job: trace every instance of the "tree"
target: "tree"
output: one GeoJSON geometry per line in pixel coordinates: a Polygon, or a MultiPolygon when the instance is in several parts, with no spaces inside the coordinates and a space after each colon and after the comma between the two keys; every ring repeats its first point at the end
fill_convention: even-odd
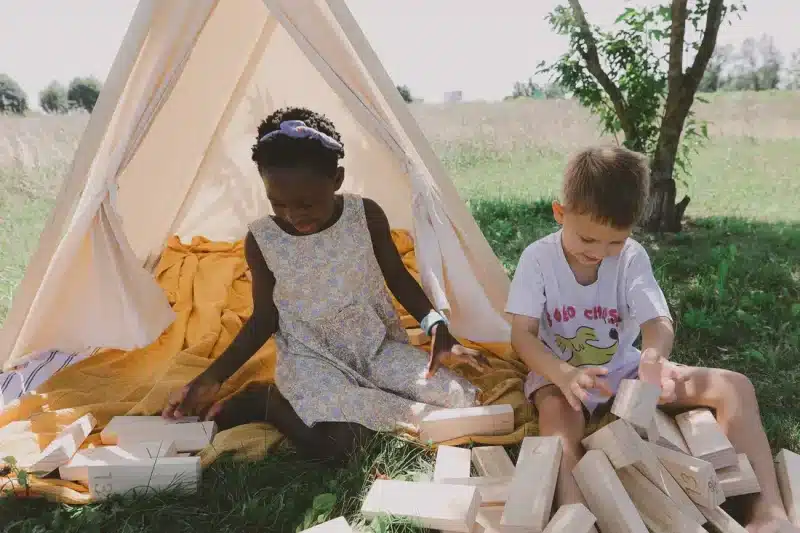
{"type": "Polygon", "coordinates": [[[82,108],[91,113],[96,103],[103,85],[95,77],[86,77],[84,78],[76,78],[71,81],[67,93],[67,98],[71,107],[82,108]]]}
{"type": "Polygon", "coordinates": [[[0,73],[0,113],[8,113],[22,115],[28,111],[28,103],[26,94],[19,84],[8,75],[0,73]]]}
{"type": "Polygon", "coordinates": [[[66,87],[56,81],[53,81],[44,89],[40,92],[39,99],[40,106],[46,113],[57,114],[61,114],[66,113],[69,109],[69,104],[66,87]]]}
{"type": "Polygon", "coordinates": [[[569,37],[570,49],[551,65],[539,69],[554,76],[555,80],[600,118],[602,131],[613,134],[623,133],[625,147],[650,155],[651,195],[643,226],[650,232],[680,232],[682,217],[690,200],[687,195],[676,205],[675,170],[686,171],[690,151],[707,136],[707,127],[695,120],[691,109],[699,86],[716,45],[719,29],[727,15],[744,9],[744,5],[716,0],[694,0],[690,9],[687,0],[673,0],[668,4],[651,8],[626,8],[616,21],[621,27],[610,32],[590,26],[579,0],[568,0],[568,6],[558,6],[547,18],[556,32],[569,37]],[[694,51],[694,57],[688,68],[684,68],[684,53],[686,49],[694,51]],[[686,40],[687,24],[700,34],[699,38],[686,40]],[[660,53],[658,46],[665,46],[667,53],[660,53]]]}
{"type": "Polygon", "coordinates": [[[405,85],[397,86],[397,89],[406,103],[413,103],[414,99],[413,98],[409,87],[405,85]]]}
{"type": "Polygon", "coordinates": [[[756,91],[777,89],[780,83],[780,73],[783,63],[783,56],[775,45],[772,36],[762,35],[758,41],[753,38],[746,38],[741,46],[733,82],[734,89],[756,91]]]}
{"type": "Polygon", "coordinates": [[[710,59],[703,77],[698,88],[698,92],[716,92],[721,90],[727,86],[730,82],[729,78],[725,73],[726,69],[729,65],[733,56],[733,45],[726,45],[721,47],[716,48],[710,59]]]}
{"type": "Polygon", "coordinates": [[[800,90],[800,49],[793,52],[789,66],[787,70],[787,82],[786,87],[790,90],[800,90]]]}

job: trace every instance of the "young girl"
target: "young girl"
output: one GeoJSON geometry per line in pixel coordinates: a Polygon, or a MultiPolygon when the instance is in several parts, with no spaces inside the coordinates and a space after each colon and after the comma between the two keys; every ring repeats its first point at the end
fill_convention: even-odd
{"type": "Polygon", "coordinates": [[[252,153],[275,214],[253,222],[245,240],[245,255],[252,274],[253,313],[228,349],[192,382],[172,395],[162,415],[170,418],[198,414],[215,419],[220,429],[258,420],[273,424],[305,455],[322,459],[343,460],[365,435],[417,425],[422,416],[436,408],[473,406],[477,403],[477,388],[448,369],[437,370],[442,363],[465,363],[482,372],[489,364],[479,353],[461,346],[448,331],[446,319],[432,308],[431,302],[405,267],[393,242],[387,217],[379,205],[370,199],[337,193],[346,175],[338,160],[345,155],[339,133],[327,118],[303,107],[278,110],[261,123],[252,153]],[[247,388],[223,404],[208,407],[222,384],[274,335],[278,352],[275,385],[261,384],[247,388]],[[385,286],[433,338],[430,357],[409,344],[385,286]]]}

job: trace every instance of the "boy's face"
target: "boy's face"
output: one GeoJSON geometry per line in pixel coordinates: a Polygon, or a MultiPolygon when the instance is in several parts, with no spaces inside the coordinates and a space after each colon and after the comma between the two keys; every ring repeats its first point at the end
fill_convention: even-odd
{"type": "Polygon", "coordinates": [[[587,268],[596,268],[604,258],[619,255],[627,239],[631,234],[633,228],[625,228],[621,229],[599,222],[589,214],[580,214],[571,212],[558,202],[553,202],[553,210],[555,219],[563,227],[562,236],[563,246],[569,262],[587,268]]]}

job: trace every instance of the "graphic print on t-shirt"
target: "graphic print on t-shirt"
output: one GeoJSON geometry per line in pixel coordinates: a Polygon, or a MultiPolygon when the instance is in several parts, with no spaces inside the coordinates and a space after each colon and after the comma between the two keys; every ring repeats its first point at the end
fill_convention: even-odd
{"type": "Polygon", "coordinates": [[[587,365],[604,365],[610,362],[616,353],[618,346],[618,335],[616,329],[611,328],[610,336],[613,343],[607,346],[603,346],[602,343],[597,343],[598,339],[597,333],[595,329],[587,326],[581,326],[577,330],[575,335],[571,338],[567,338],[558,334],[554,334],[555,339],[558,346],[564,353],[571,352],[571,355],[567,361],[570,365],[577,367],[587,365]]]}
{"type": "MultiPolygon", "coordinates": [[[[606,365],[611,362],[619,348],[621,320],[619,312],[615,309],[602,306],[591,306],[584,309],[579,306],[568,305],[556,306],[552,313],[545,304],[545,315],[547,322],[547,329],[561,354],[560,358],[575,367],[590,365],[606,365]]],[[[545,342],[548,348],[554,353],[553,349],[545,342]]],[[[543,336],[547,336],[547,332],[543,331],[543,336]]]]}

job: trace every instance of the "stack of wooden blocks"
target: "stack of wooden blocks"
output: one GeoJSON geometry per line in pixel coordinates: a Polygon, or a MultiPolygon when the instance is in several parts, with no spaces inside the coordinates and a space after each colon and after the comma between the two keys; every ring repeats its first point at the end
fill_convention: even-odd
{"type": "Polygon", "coordinates": [[[86,484],[94,500],[101,500],[113,494],[124,494],[133,491],[179,487],[189,492],[197,492],[201,477],[200,458],[194,455],[210,443],[216,432],[215,422],[200,422],[195,417],[177,421],[169,421],[157,416],[116,416],[100,433],[101,446],[80,449],[96,425],[96,419],[88,413],[68,426],[41,452],[19,463],[20,467],[39,476],[46,476],[58,470],[61,479],[86,484]]]}
{"type": "MultiPolygon", "coordinates": [[[[572,472],[587,504],[564,505],[552,512],[562,450],[559,437],[525,437],[515,465],[502,446],[484,446],[471,449],[439,445],[432,480],[424,482],[375,479],[362,505],[361,513],[367,520],[384,515],[407,518],[424,527],[450,533],[634,533],[705,533],[705,527],[720,533],[745,533],[745,529],[719,506],[728,498],[761,491],[747,455],[737,454],[709,409],[695,409],[671,417],[657,407],[659,388],[638,380],[627,380],[622,383],[611,409],[617,419],[582,440],[587,452],[572,472]]],[[[509,406],[440,410],[422,423],[422,431],[436,443],[467,434],[492,434],[513,429],[513,413],[509,429],[509,406]]],[[[800,525],[800,455],[783,449],[776,456],[776,468],[785,505],[794,524],[800,525]]],[[[316,533],[352,533],[352,529],[342,517],[307,530],[316,533]]]]}

